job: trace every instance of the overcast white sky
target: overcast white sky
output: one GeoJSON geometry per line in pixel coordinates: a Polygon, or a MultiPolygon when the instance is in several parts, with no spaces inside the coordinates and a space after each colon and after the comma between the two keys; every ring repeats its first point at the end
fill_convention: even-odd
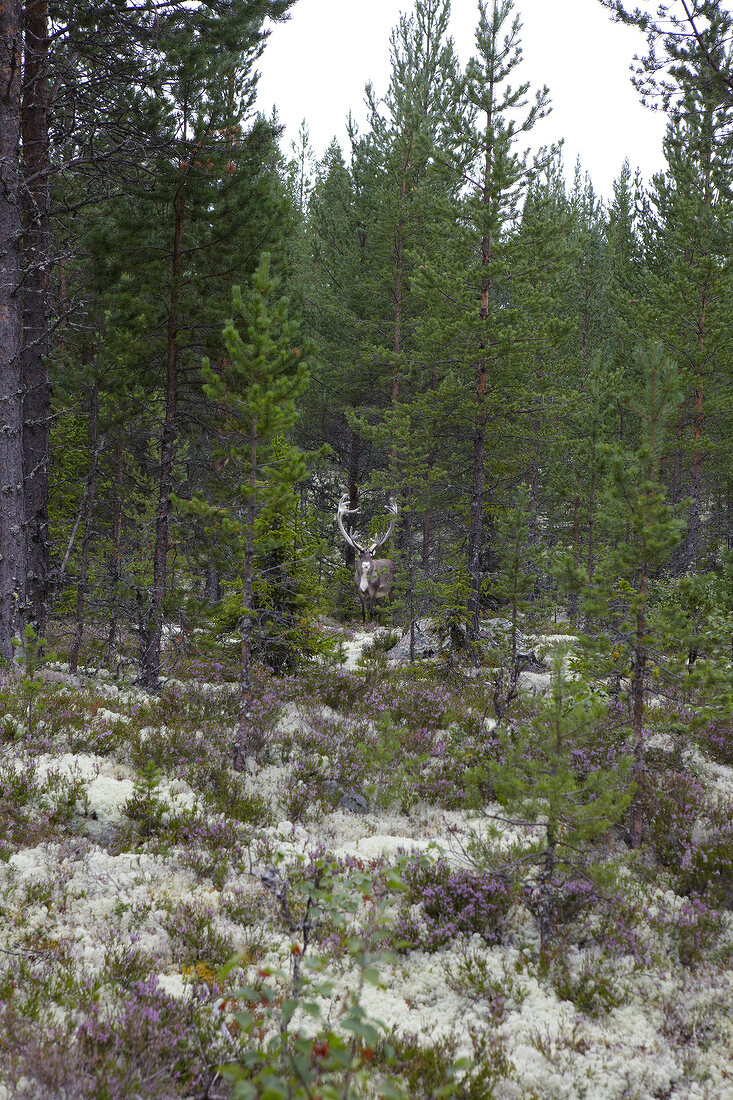
{"type": "MultiPolygon", "coordinates": [[[[661,147],[665,119],[641,106],[628,76],[633,54],[643,48],[643,38],[636,30],[614,24],[597,0],[517,0],[515,7],[522,19],[524,59],[518,78],[531,81],[533,88],[549,85],[554,111],[535,131],[538,145],[565,138],[563,158],[570,177],[578,154],[597,191],[608,198],[625,157],[648,178],[663,165],[661,147]]],[[[315,154],[320,157],[334,136],[347,148],[345,121],[349,110],[362,124],[365,118],[364,87],[371,80],[378,95],[385,93],[390,77],[389,36],[401,13],[413,10],[411,0],[296,0],[289,23],[275,25],[261,61],[258,107],[269,115],[274,105],[286,129],[282,148],[287,154],[304,118],[315,154]]],[[[473,50],[477,10],[475,0],[453,0],[451,30],[460,59],[465,62],[473,50]]]]}

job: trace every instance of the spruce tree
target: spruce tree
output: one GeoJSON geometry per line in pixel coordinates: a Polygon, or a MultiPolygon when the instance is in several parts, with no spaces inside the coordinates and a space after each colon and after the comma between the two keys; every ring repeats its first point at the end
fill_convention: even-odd
{"type": "MultiPolygon", "coordinates": [[[[255,602],[257,580],[255,550],[258,517],[264,506],[280,512],[285,498],[289,499],[293,487],[306,476],[302,455],[277,443],[292,428],[297,416],[295,404],[309,377],[296,324],[290,318],[287,298],[276,298],[277,283],[270,272],[270,257],[264,253],[246,296],[238,286],[233,289],[234,316],[223,329],[227,360],[216,368],[206,361],[203,369],[206,395],[217,407],[221,444],[219,456],[227,465],[232,497],[209,505],[199,500],[201,515],[217,514],[224,538],[241,542],[243,552],[239,560],[241,591],[240,705],[238,730],[234,747],[234,766],[242,768],[247,757],[259,755],[263,746],[253,730],[251,721],[253,640],[256,613],[255,602]]],[[[261,533],[272,540],[272,531],[261,533]]]]}

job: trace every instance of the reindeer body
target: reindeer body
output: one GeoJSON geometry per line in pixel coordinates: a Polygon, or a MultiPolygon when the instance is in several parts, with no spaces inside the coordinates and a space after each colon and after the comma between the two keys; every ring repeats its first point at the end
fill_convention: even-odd
{"type": "Polygon", "coordinates": [[[392,591],[394,582],[395,566],[391,559],[375,559],[371,553],[367,550],[358,555],[356,560],[355,579],[362,608],[362,617],[364,622],[373,620],[375,601],[386,598],[391,602],[393,598],[392,591]]]}
{"type": "Polygon", "coordinates": [[[374,553],[389,537],[393,531],[397,515],[397,506],[391,501],[386,507],[392,518],[387,530],[381,534],[367,547],[358,543],[346,529],[343,522],[343,515],[352,514],[359,509],[347,509],[348,497],[343,497],[338,505],[337,522],[345,541],[357,552],[354,578],[362,608],[362,622],[372,621],[376,601],[387,598],[391,601],[395,574],[395,566],[393,560],[386,558],[375,558],[374,553]]]}

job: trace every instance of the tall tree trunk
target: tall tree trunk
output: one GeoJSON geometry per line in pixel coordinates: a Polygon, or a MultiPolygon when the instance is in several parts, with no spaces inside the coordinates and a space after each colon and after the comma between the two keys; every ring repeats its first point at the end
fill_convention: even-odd
{"type": "Polygon", "coordinates": [[[48,45],[48,0],[28,0],[25,11],[25,48],[22,109],[22,146],[26,180],[23,196],[23,291],[22,298],[23,332],[22,364],[24,395],[24,427],[23,444],[28,612],[38,632],[43,632],[48,614],[49,584],[48,472],[49,460],[50,389],[48,365],[49,218],[50,214],[47,87],[46,68],[48,45]]]}
{"type": "Polygon", "coordinates": [[[21,356],[21,190],[19,157],[21,116],[22,4],[17,0],[0,0],[0,416],[3,430],[0,434],[0,656],[8,660],[14,657],[13,636],[23,639],[26,610],[26,580],[25,521],[23,481],[23,390],[21,356]]]}
{"type": "Polygon", "coordinates": [[[181,247],[185,208],[183,184],[173,202],[174,225],[170,297],[167,332],[166,384],[164,420],[162,433],[160,474],[153,558],[153,580],[142,652],[141,671],[141,682],[148,691],[157,691],[159,686],[163,610],[166,591],[167,561],[169,545],[170,509],[177,438],[178,357],[179,302],[181,269],[181,247]]]}
{"type": "Polygon", "coordinates": [[[69,672],[76,673],[78,666],[78,657],[84,632],[84,622],[85,602],[88,585],[88,563],[97,488],[100,452],[105,440],[99,438],[98,409],[98,385],[95,377],[92,392],[90,414],[90,438],[92,446],[92,465],[87,483],[86,498],[84,512],[84,529],[82,540],[77,588],[75,632],[71,647],[69,661],[69,672]]]}
{"type": "Polygon", "coordinates": [[[467,605],[468,637],[475,642],[479,637],[481,582],[480,555],[482,542],[485,483],[485,457],[487,426],[487,388],[486,327],[488,322],[490,285],[489,265],[491,260],[492,240],[490,224],[491,200],[490,184],[493,165],[493,83],[490,87],[486,121],[482,197],[486,218],[481,243],[482,275],[479,316],[481,325],[480,345],[481,355],[476,367],[475,399],[476,403],[473,444],[473,469],[469,519],[468,550],[469,593],[467,605]]]}
{"type": "MultiPolygon", "coordinates": [[[[703,376],[705,365],[707,326],[707,312],[710,293],[709,286],[709,273],[706,265],[709,260],[708,229],[707,222],[703,219],[703,238],[700,249],[700,265],[702,269],[702,280],[699,287],[698,310],[696,321],[697,337],[695,372],[695,385],[692,420],[693,426],[693,445],[691,479],[691,499],[688,523],[688,566],[697,569],[700,552],[700,535],[702,499],[703,421],[703,376]]],[[[712,144],[707,142],[703,181],[703,201],[709,212],[713,201],[712,174],[712,144]]]]}

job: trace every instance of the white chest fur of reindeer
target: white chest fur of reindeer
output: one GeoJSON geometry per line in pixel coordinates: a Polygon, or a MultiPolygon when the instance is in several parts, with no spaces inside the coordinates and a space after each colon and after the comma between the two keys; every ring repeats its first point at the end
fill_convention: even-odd
{"type": "Polygon", "coordinates": [[[396,504],[391,500],[386,507],[390,515],[390,521],[387,529],[372,540],[368,547],[360,544],[345,528],[343,517],[348,514],[354,514],[358,509],[348,509],[348,497],[344,496],[339,503],[337,514],[337,522],[346,543],[356,551],[355,581],[362,606],[363,620],[372,619],[375,601],[390,597],[394,586],[395,567],[393,561],[387,558],[375,559],[374,552],[387,541],[393,531],[398,513],[396,504]]]}

